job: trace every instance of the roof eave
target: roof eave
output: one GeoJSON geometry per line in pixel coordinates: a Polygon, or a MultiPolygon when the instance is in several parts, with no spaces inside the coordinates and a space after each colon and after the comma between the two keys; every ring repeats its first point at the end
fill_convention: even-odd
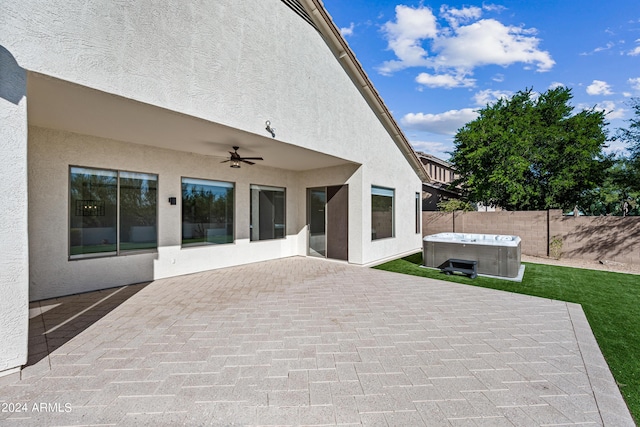
{"type": "Polygon", "coordinates": [[[307,8],[317,27],[338,59],[342,62],[343,66],[348,73],[383,125],[412,167],[423,182],[430,182],[431,178],[414,150],[365,72],[346,41],[324,7],[321,0],[301,0],[307,8]]]}

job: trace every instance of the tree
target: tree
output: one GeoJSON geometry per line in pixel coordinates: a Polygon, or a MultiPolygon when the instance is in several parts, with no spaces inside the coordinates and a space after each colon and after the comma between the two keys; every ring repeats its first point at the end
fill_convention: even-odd
{"type": "Polygon", "coordinates": [[[570,88],[558,87],[535,97],[531,89],[517,92],[511,99],[502,99],[480,110],[479,117],[459,130],[454,139],[455,148],[451,160],[460,176],[456,183],[462,186],[470,201],[512,210],[539,210],[551,208],[573,208],[585,191],[595,188],[603,182],[605,170],[611,165],[611,160],[602,151],[607,140],[605,114],[592,108],[573,115],[573,107],[568,104],[572,98],[570,88]]]}
{"type": "Polygon", "coordinates": [[[469,202],[453,198],[455,199],[449,199],[438,202],[437,205],[439,211],[447,212],[462,211],[475,211],[474,206],[469,202]]]}
{"type": "Polygon", "coordinates": [[[632,98],[631,102],[631,106],[634,111],[635,116],[629,120],[629,128],[619,128],[615,137],[628,145],[630,154],[627,169],[626,184],[632,187],[636,191],[640,192],[640,98],[632,98]]]}
{"type": "Polygon", "coordinates": [[[614,160],[613,165],[606,171],[606,175],[602,185],[594,189],[586,191],[578,204],[581,211],[588,215],[636,215],[640,214],[640,207],[637,202],[640,202],[640,176],[637,171],[632,165],[632,161],[625,157],[619,157],[614,160]],[[624,210],[625,202],[627,210],[624,210]]]}

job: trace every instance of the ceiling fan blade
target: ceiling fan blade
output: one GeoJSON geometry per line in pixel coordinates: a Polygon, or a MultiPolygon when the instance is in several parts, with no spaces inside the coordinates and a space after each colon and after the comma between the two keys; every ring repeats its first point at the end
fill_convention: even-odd
{"type": "Polygon", "coordinates": [[[241,159],[246,160],[244,159],[249,160],[265,160],[261,157],[241,157],[241,159]]]}
{"type": "Polygon", "coordinates": [[[231,159],[220,162],[221,163],[229,162],[230,160],[231,159]]]}
{"type": "Polygon", "coordinates": [[[254,165],[256,163],[249,161],[248,161],[244,159],[238,159],[241,161],[250,165],[254,165]]]}

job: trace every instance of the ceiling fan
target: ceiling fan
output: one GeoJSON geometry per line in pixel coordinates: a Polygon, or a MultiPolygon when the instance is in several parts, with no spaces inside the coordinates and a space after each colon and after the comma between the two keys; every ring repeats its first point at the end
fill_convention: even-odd
{"type": "Polygon", "coordinates": [[[265,160],[261,157],[241,157],[237,151],[239,149],[238,145],[233,147],[234,151],[233,152],[229,151],[230,157],[228,160],[223,161],[220,163],[231,162],[230,167],[235,168],[240,168],[240,162],[246,163],[250,165],[254,165],[256,163],[249,160],[265,160]]]}

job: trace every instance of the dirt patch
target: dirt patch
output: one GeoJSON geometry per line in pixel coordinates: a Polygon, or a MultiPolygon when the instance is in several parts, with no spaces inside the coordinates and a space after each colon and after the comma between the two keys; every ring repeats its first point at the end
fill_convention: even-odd
{"type": "Polygon", "coordinates": [[[521,255],[521,261],[533,263],[555,265],[570,267],[617,272],[640,275],[640,265],[616,262],[605,260],[600,261],[576,259],[556,259],[544,257],[539,257],[527,255],[521,255]]]}

